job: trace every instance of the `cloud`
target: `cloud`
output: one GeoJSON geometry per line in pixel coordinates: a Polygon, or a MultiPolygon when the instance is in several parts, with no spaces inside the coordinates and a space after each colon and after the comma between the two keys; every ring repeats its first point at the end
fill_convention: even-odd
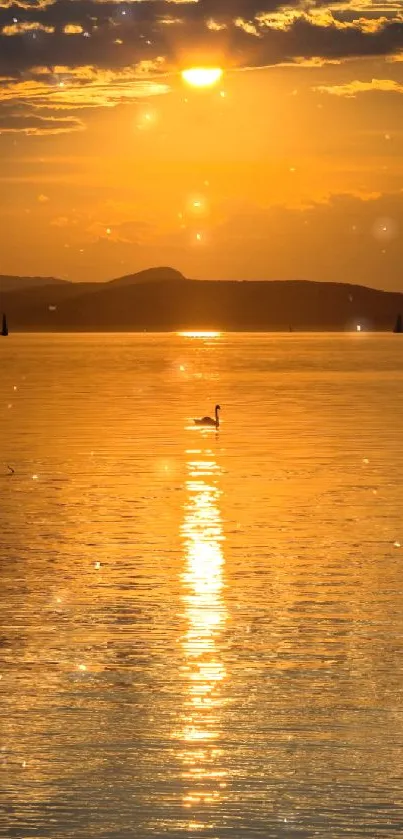
{"type": "Polygon", "coordinates": [[[383,3],[379,11],[361,2],[324,4],[320,2],[305,3],[270,0],[202,0],[198,2],[169,2],[150,0],[116,3],[109,0],[57,0],[53,2],[40,1],[0,7],[0,72],[6,68],[16,73],[28,71],[39,62],[49,66],[62,63],[72,67],[87,65],[107,69],[122,67],[163,56],[166,60],[166,67],[173,71],[180,70],[182,48],[184,43],[189,54],[195,49],[202,50],[208,55],[218,53],[231,64],[231,56],[237,55],[237,66],[273,64],[303,57],[346,58],[354,56],[387,55],[398,53],[403,46],[403,17],[394,4],[383,3]]]}
{"type": "Polygon", "coordinates": [[[66,24],[63,29],[64,34],[75,35],[79,35],[84,34],[84,32],[83,27],[79,24],[73,24],[69,23],[71,24],[66,24]]]}
{"type": "Polygon", "coordinates": [[[257,37],[262,37],[262,33],[258,27],[254,22],[248,21],[242,18],[243,17],[239,17],[234,20],[234,25],[240,29],[242,29],[246,34],[251,35],[257,37]]]}
{"type": "MultiPolygon", "coordinates": [[[[335,0],[331,3],[320,0],[216,0],[105,0],[0,0],[0,104],[12,101],[25,102],[27,107],[63,110],[114,106],[169,92],[171,75],[178,75],[189,56],[204,55],[230,69],[240,69],[278,65],[316,67],[339,62],[355,57],[383,56],[397,62],[403,54],[403,16],[397,0],[372,3],[368,0],[335,0]]],[[[345,91],[325,90],[336,95],[356,95],[343,86],[345,91]]],[[[70,125],[77,131],[77,122],[70,125]]]]}
{"type": "Polygon", "coordinates": [[[351,82],[339,85],[324,85],[313,87],[314,91],[340,97],[355,98],[358,94],[372,92],[403,93],[403,85],[393,80],[383,79],[373,79],[369,82],[355,80],[351,82]]]}
{"type": "Polygon", "coordinates": [[[150,71],[158,66],[158,62],[153,65],[148,63],[115,71],[99,70],[90,66],[72,68],[62,65],[56,65],[52,70],[40,66],[33,68],[30,79],[20,81],[7,79],[0,83],[0,103],[23,102],[31,108],[62,110],[72,110],[99,107],[111,107],[163,94],[169,90],[166,84],[148,77],[150,71]]]}
{"type": "Polygon", "coordinates": [[[2,111],[0,114],[0,134],[9,134],[22,133],[28,136],[33,136],[54,135],[68,133],[85,129],[84,125],[79,119],[72,117],[41,116],[33,113],[23,113],[2,111]]]}
{"type": "Polygon", "coordinates": [[[23,224],[16,225],[15,237],[10,243],[6,225],[0,225],[3,262],[20,273],[27,272],[26,247],[16,248],[16,242],[26,243],[32,236],[41,247],[29,252],[29,271],[59,275],[68,269],[71,278],[101,280],[155,264],[172,264],[188,276],[209,279],[307,279],[349,282],[400,290],[403,253],[403,191],[389,194],[367,196],[366,200],[354,195],[333,195],[328,201],[314,202],[300,208],[275,205],[264,207],[245,201],[235,206],[232,200],[222,204],[217,222],[210,227],[206,242],[196,245],[188,230],[184,230],[172,220],[166,224],[159,223],[151,216],[145,219],[143,209],[135,205],[121,208],[99,204],[74,215],[51,215],[55,202],[41,208],[43,215],[50,213],[49,227],[41,221],[40,226],[32,230],[33,216],[28,216],[23,224]]]}
{"type": "Polygon", "coordinates": [[[54,31],[54,27],[35,21],[21,21],[7,25],[2,28],[2,35],[7,37],[29,33],[33,36],[38,32],[53,33],[54,31]]]}
{"type": "Polygon", "coordinates": [[[115,244],[143,244],[150,241],[155,234],[155,230],[150,223],[137,219],[136,220],[130,219],[130,220],[109,225],[103,222],[95,221],[86,226],[84,231],[86,240],[93,242],[103,239],[115,244]]]}

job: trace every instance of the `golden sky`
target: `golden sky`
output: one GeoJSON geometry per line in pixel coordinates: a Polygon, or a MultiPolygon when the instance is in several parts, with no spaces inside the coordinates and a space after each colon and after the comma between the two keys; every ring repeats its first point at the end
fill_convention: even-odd
{"type": "Polygon", "coordinates": [[[211,279],[307,279],[355,282],[402,291],[403,159],[403,1],[377,3],[360,0],[328,4],[309,0],[278,5],[274,0],[219,0],[116,2],[93,0],[3,0],[0,4],[0,274],[49,274],[73,280],[104,280],[155,265],[171,265],[191,277],[211,279]],[[215,86],[204,89],[191,88],[183,79],[180,71],[193,66],[220,67],[225,71],[215,86]]]}

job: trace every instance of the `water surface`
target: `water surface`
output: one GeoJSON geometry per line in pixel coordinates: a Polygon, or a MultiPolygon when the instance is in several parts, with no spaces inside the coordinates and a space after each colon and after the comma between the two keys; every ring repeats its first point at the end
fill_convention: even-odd
{"type": "Polygon", "coordinates": [[[390,837],[403,835],[403,486],[403,345],[398,335],[288,335],[177,336],[173,335],[12,335],[0,346],[0,512],[2,804],[0,834],[10,839],[144,839],[149,836],[249,839],[390,837]],[[219,433],[194,427],[192,417],[213,412],[216,401],[223,407],[219,433]]]}

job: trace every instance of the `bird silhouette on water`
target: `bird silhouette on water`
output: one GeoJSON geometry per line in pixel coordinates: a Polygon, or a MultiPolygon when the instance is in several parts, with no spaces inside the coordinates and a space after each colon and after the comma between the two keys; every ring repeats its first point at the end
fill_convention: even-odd
{"type": "Polygon", "coordinates": [[[219,420],[220,405],[215,405],[215,419],[209,416],[205,416],[201,418],[194,419],[194,423],[199,426],[219,428],[220,418],[219,420]]]}

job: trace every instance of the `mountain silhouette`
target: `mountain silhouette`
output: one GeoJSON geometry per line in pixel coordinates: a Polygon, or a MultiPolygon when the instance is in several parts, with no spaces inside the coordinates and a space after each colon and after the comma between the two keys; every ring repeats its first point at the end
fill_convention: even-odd
{"type": "Polygon", "coordinates": [[[170,268],[155,268],[102,283],[61,283],[55,282],[22,288],[18,291],[1,291],[2,311],[6,311],[11,331],[171,331],[191,329],[219,329],[231,331],[312,330],[338,330],[355,329],[358,323],[364,329],[393,331],[397,311],[403,311],[403,295],[349,284],[305,281],[206,281],[185,279],[182,274],[170,268]]]}
{"type": "Polygon", "coordinates": [[[128,275],[109,281],[108,285],[121,286],[143,283],[182,280],[187,279],[178,271],[169,267],[158,267],[144,270],[143,271],[128,275]]]}
{"type": "Polygon", "coordinates": [[[0,275],[0,292],[19,291],[28,288],[35,288],[50,285],[70,285],[69,281],[52,277],[19,276],[7,275],[0,275]]]}

